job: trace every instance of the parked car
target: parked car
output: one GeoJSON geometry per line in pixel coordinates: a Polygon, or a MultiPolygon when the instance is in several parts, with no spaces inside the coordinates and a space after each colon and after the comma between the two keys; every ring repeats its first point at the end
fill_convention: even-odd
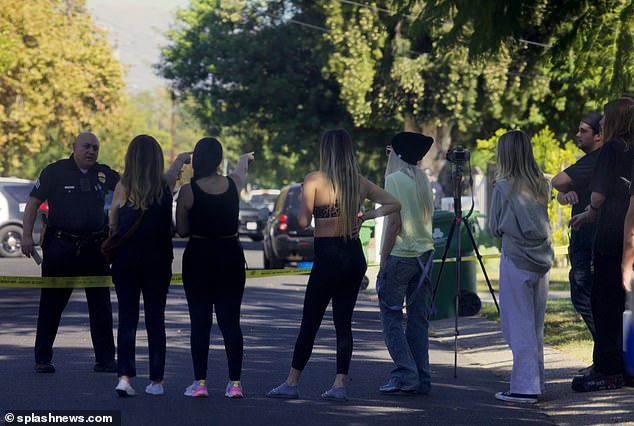
{"type": "MultiPolygon", "coordinates": [[[[23,223],[23,215],[30,192],[34,185],[33,181],[23,179],[0,177],[0,257],[18,257],[22,255],[21,250],[23,223]]],[[[42,203],[38,212],[38,218],[35,223],[33,233],[33,237],[36,244],[39,242],[42,223],[40,216],[42,215],[46,216],[48,212],[48,207],[47,203],[42,203]]]]}
{"type": "Polygon", "coordinates": [[[269,214],[269,210],[264,207],[259,209],[252,206],[248,202],[241,201],[239,207],[239,234],[248,236],[252,241],[262,241],[264,237],[263,233],[269,214]]]}
{"type": "Polygon", "coordinates": [[[264,207],[268,209],[269,213],[273,211],[274,205],[281,191],[277,189],[259,189],[257,190],[253,190],[249,192],[249,197],[247,200],[251,206],[259,209],[264,207]]]}
{"type": "Polygon", "coordinates": [[[314,229],[312,225],[305,229],[299,225],[298,220],[301,198],[301,184],[297,183],[283,187],[274,205],[273,211],[267,222],[264,232],[264,268],[269,269],[276,269],[283,268],[287,262],[314,261],[314,229]]]}

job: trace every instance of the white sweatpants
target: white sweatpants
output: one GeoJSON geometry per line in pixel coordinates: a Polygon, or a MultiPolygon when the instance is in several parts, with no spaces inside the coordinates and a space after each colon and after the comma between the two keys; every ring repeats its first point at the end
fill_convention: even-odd
{"type": "Polygon", "coordinates": [[[544,319],[548,292],[549,275],[519,269],[509,258],[502,253],[500,263],[499,292],[501,325],[503,334],[512,351],[513,359],[510,388],[510,393],[529,394],[541,394],[544,390],[544,365],[543,344],[544,319]]]}

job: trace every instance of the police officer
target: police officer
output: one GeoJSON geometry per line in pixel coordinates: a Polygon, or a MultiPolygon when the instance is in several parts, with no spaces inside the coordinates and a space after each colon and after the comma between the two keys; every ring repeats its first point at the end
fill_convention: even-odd
{"type": "MultiPolygon", "coordinates": [[[[73,152],[70,157],[48,165],[41,173],[31,193],[24,212],[22,251],[29,258],[35,249],[32,233],[38,209],[42,202],[47,200],[49,209],[47,226],[42,244],[43,252],[42,277],[67,276],[109,276],[109,267],[100,251],[100,245],[106,235],[104,205],[106,192],[114,189],[120,175],[107,166],[97,163],[100,142],[94,134],[86,132],[80,134],[73,143],[73,152]]],[[[94,372],[116,372],[115,352],[110,291],[109,287],[85,288],[89,312],[91,336],[96,360],[94,372]]],[[[41,293],[35,343],[35,371],[39,373],[55,373],[55,368],[51,363],[53,355],[53,345],[63,311],[72,293],[72,288],[42,288],[41,293]]]]}

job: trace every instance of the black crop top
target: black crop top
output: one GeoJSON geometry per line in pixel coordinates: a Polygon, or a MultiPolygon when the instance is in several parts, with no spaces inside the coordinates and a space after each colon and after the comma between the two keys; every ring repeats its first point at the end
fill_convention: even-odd
{"type": "Polygon", "coordinates": [[[232,178],[227,178],[229,183],[228,189],[224,193],[216,194],[209,194],[203,191],[196,182],[192,182],[191,185],[193,196],[193,205],[189,212],[190,230],[191,235],[212,238],[225,237],[237,234],[239,221],[239,195],[234,182],[232,178]]]}
{"type": "Polygon", "coordinates": [[[314,218],[318,219],[321,218],[332,218],[340,216],[340,210],[339,206],[336,201],[334,205],[318,206],[314,206],[313,213],[314,218]]]}

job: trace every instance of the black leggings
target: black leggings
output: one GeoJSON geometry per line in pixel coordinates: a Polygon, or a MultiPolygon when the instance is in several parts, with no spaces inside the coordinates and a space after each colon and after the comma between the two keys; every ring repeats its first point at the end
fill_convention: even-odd
{"type": "Polygon", "coordinates": [[[219,327],[223,336],[228,365],[230,380],[240,380],[243,357],[243,337],[240,325],[240,311],[245,282],[244,254],[238,238],[210,240],[190,238],[183,257],[183,282],[188,304],[191,323],[191,334],[190,341],[195,380],[206,379],[210,338],[214,307],[219,327]]]}
{"type": "Polygon", "coordinates": [[[595,273],[591,296],[592,312],[596,333],[594,341],[593,360],[594,367],[598,372],[610,375],[623,373],[623,356],[622,347],[623,325],[622,317],[625,306],[625,293],[622,286],[621,271],[621,258],[617,256],[607,256],[595,253],[594,261],[595,273]]]}
{"type": "Polygon", "coordinates": [[[343,237],[316,237],[315,242],[315,260],[306,289],[301,327],[295,345],[292,363],[292,367],[300,371],[304,369],[312,353],[315,338],[330,300],[332,300],[333,319],[336,332],[337,374],[348,374],[353,348],[353,340],[351,328],[352,316],[360,286],[367,267],[359,239],[346,241],[343,237]]]}
{"type": "Polygon", "coordinates": [[[117,342],[118,376],[136,377],[135,353],[136,335],[139,319],[139,311],[140,297],[142,292],[148,343],[148,348],[150,367],[150,380],[158,382],[164,379],[166,348],[165,315],[166,300],[171,277],[171,274],[152,276],[146,271],[137,271],[142,273],[123,275],[113,279],[118,299],[118,327],[117,342]]]}

